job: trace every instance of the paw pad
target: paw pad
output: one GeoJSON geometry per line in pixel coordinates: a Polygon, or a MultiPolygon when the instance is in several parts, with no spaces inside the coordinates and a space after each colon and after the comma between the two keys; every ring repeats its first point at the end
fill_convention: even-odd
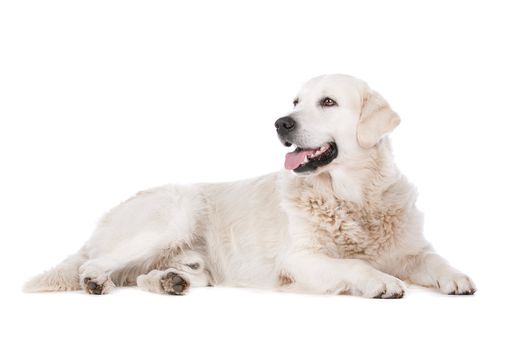
{"type": "Polygon", "coordinates": [[[85,287],[87,292],[90,294],[97,295],[101,295],[103,291],[103,285],[98,284],[95,282],[90,279],[92,278],[86,277],[84,280],[85,287]]]}
{"type": "Polygon", "coordinates": [[[188,282],[182,277],[174,272],[168,272],[160,281],[161,285],[163,289],[167,294],[176,295],[180,295],[184,294],[187,290],[189,286],[188,282]]]}

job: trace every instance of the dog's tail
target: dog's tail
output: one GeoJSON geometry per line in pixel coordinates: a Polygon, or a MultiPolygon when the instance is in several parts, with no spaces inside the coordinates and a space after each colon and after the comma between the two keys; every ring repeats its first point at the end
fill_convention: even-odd
{"type": "Polygon", "coordinates": [[[68,257],[57,266],[34,277],[25,284],[23,288],[24,292],[41,292],[64,291],[80,290],[81,289],[79,281],[79,267],[88,259],[83,248],[79,252],[68,257]]]}

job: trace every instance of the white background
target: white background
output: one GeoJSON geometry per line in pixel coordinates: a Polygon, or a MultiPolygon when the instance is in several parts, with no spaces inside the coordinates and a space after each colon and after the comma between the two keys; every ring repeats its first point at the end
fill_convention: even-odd
{"type": "Polygon", "coordinates": [[[326,349],[395,348],[440,349],[476,348],[523,349],[522,322],[514,317],[523,315],[524,171],[524,26],[522,9],[510,2],[408,1],[258,1],[85,1],[18,1],[3,1],[0,6],[0,206],[0,228],[2,348],[104,349],[109,348],[252,348],[259,349],[308,348],[326,349]],[[403,120],[392,136],[397,164],[420,189],[419,205],[426,213],[426,234],[439,252],[476,281],[479,291],[474,297],[450,297],[412,286],[403,300],[367,300],[355,297],[295,295],[225,288],[194,289],[185,297],[160,296],[128,288],[100,297],[74,293],[28,295],[20,292],[23,282],[77,250],[85,241],[102,213],[137,191],[159,184],[235,180],[275,171],[283,166],[285,149],[277,140],[272,122],[290,111],[294,94],[303,82],[321,73],[347,73],[362,78],[387,99],[403,120]]]}

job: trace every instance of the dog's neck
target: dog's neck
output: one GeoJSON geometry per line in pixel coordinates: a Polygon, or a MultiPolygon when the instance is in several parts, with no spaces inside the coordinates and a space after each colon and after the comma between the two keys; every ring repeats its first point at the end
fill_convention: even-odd
{"type": "Polygon", "coordinates": [[[378,144],[355,159],[351,165],[330,170],[329,174],[332,191],[336,197],[359,205],[371,201],[381,200],[382,194],[394,183],[399,179],[400,173],[393,161],[393,157],[388,138],[384,138],[378,144]]]}

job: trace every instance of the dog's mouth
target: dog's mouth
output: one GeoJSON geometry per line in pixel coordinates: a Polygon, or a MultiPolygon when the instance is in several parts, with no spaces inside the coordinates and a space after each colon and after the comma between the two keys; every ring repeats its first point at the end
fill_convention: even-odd
{"type": "Polygon", "coordinates": [[[288,170],[292,170],[297,173],[301,173],[314,171],[320,167],[325,166],[332,162],[336,158],[338,153],[336,143],[334,142],[329,142],[317,148],[308,149],[304,149],[298,146],[294,151],[286,154],[285,163],[285,168],[288,170]]]}

